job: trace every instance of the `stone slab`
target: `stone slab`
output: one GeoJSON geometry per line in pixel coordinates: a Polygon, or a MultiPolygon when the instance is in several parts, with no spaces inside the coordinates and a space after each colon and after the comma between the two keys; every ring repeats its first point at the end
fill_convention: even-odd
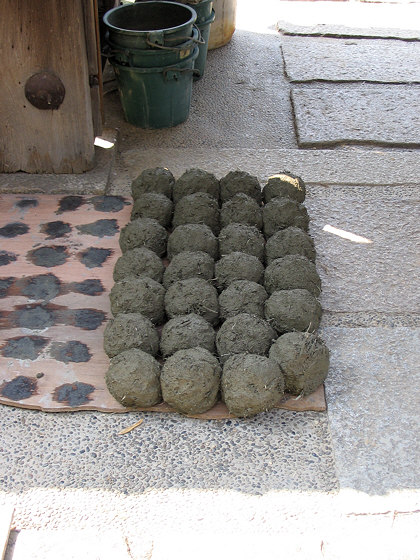
{"type": "Polygon", "coordinates": [[[393,490],[418,489],[420,457],[418,434],[420,429],[418,413],[419,402],[418,385],[420,380],[418,366],[419,361],[420,329],[397,328],[393,329],[370,328],[366,329],[324,328],[321,333],[331,351],[330,373],[326,384],[329,418],[334,445],[336,464],[341,489],[348,488],[365,493],[383,495],[393,490]]]}
{"type": "Polygon", "coordinates": [[[418,217],[420,213],[419,189],[410,190],[393,187],[354,188],[317,186],[311,188],[306,203],[311,220],[310,231],[314,238],[317,252],[317,268],[322,280],[321,302],[325,311],[339,313],[363,313],[371,316],[376,313],[391,314],[405,313],[411,315],[420,313],[419,265],[420,245],[418,233],[418,217]]]}
{"type": "Polygon", "coordinates": [[[322,560],[353,560],[357,558],[361,560],[418,560],[419,539],[418,528],[419,514],[411,511],[402,513],[386,509],[373,515],[356,512],[347,514],[340,522],[333,523],[322,536],[322,560]]]}
{"type": "Polygon", "coordinates": [[[374,37],[386,39],[400,39],[409,41],[413,40],[420,41],[420,33],[413,29],[381,28],[350,27],[345,25],[335,24],[325,24],[321,23],[313,25],[301,25],[282,20],[277,21],[278,30],[286,35],[321,36],[327,37],[372,38],[374,37]]]}
{"type": "Polygon", "coordinates": [[[277,14],[278,28],[284,33],[302,35],[313,35],[359,37],[369,37],[392,38],[406,40],[420,40],[420,32],[417,24],[420,13],[420,5],[412,3],[403,4],[399,3],[389,4],[377,3],[369,5],[361,2],[343,2],[319,1],[315,3],[296,1],[291,2],[279,1],[277,7],[277,14]]]}
{"type": "MultiPolygon", "coordinates": [[[[337,493],[315,492],[270,491],[260,495],[251,495],[243,491],[232,491],[211,488],[211,482],[205,490],[199,489],[188,490],[175,486],[168,490],[161,490],[157,484],[145,492],[130,494],[126,486],[114,487],[114,491],[64,488],[32,488],[21,494],[17,522],[21,532],[30,528],[77,532],[86,529],[100,535],[105,531],[120,532],[124,535],[133,560],[150,560],[153,551],[161,549],[161,542],[185,537],[184,557],[189,557],[190,535],[199,535],[205,546],[199,557],[208,558],[207,550],[217,550],[220,539],[226,539],[227,547],[244,537],[266,537],[268,541],[278,538],[282,540],[272,560],[278,560],[280,551],[289,552],[288,558],[318,558],[317,551],[322,553],[321,557],[329,560],[360,558],[364,560],[418,560],[417,549],[412,539],[416,534],[418,539],[418,491],[395,491],[383,496],[374,496],[351,490],[345,490],[337,493]]],[[[231,558],[230,550],[227,554],[221,554],[209,558],[231,558]]],[[[138,446],[142,440],[132,439],[129,444],[138,446]]],[[[145,435],[144,446],[150,444],[145,435]]],[[[170,467],[162,462],[161,469],[170,467]]],[[[142,469],[135,476],[142,477],[142,469]]]]}
{"type": "Polygon", "coordinates": [[[286,76],[293,82],[322,81],[342,82],[353,81],[392,83],[401,83],[420,82],[420,42],[387,41],[379,39],[373,40],[340,39],[295,37],[284,37],[282,41],[282,50],[285,63],[286,76]]]}
{"type": "Polygon", "coordinates": [[[396,512],[387,512],[383,514],[367,515],[354,514],[333,519],[333,512],[325,525],[321,525],[316,532],[306,525],[304,533],[293,530],[280,531],[276,534],[230,533],[229,528],[215,539],[209,531],[182,534],[170,533],[154,540],[151,560],[164,560],[181,557],[185,560],[195,560],[200,549],[200,560],[240,558],[244,560],[252,560],[257,557],[267,560],[277,560],[285,558],[296,560],[353,560],[357,558],[361,560],[418,560],[419,535],[415,523],[419,521],[420,515],[415,513],[405,515],[406,519],[401,523],[401,515],[392,515],[396,512]],[[204,541],[207,545],[201,550],[204,541]]]}
{"type": "Polygon", "coordinates": [[[234,535],[225,533],[215,538],[210,534],[192,534],[183,535],[171,534],[155,541],[152,553],[151,560],[168,560],[168,558],[181,558],[185,560],[197,560],[197,550],[200,550],[200,560],[206,560],[240,558],[244,560],[253,560],[258,557],[268,560],[275,560],[281,558],[292,558],[296,560],[305,560],[309,558],[316,560],[324,560],[324,556],[321,551],[320,540],[311,538],[299,539],[296,534],[267,535],[241,534],[234,535]],[[207,543],[202,552],[203,542],[207,543]]]}
{"type": "Polygon", "coordinates": [[[341,144],[371,144],[416,147],[420,147],[420,89],[415,86],[358,86],[354,87],[344,86],[321,85],[303,89],[294,89],[291,93],[296,123],[299,147],[318,147],[341,144]]]}
{"type": "Polygon", "coordinates": [[[99,534],[93,531],[85,530],[76,531],[68,530],[24,530],[19,533],[13,552],[13,560],[58,560],[87,560],[91,559],[100,560],[132,560],[123,535],[109,528],[106,532],[99,534]]]}
{"type": "Polygon", "coordinates": [[[110,193],[129,195],[131,181],[140,174],[143,169],[161,166],[169,168],[177,178],[187,169],[193,167],[198,167],[214,173],[219,178],[236,169],[243,169],[257,176],[262,183],[266,182],[269,176],[287,170],[300,176],[309,184],[374,185],[418,185],[420,174],[420,158],[417,151],[376,149],[366,150],[359,147],[353,147],[347,150],[320,150],[225,148],[212,148],[198,147],[192,151],[180,148],[169,147],[149,149],[131,148],[122,153],[118,166],[112,174],[110,193]]]}

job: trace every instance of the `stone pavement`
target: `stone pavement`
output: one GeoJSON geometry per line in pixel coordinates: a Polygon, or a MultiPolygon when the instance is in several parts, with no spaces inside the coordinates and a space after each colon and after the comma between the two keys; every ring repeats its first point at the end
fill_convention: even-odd
{"type": "Polygon", "coordinates": [[[388,84],[415,83],[420,83],[420,53],[417,42],[398,40],[371,39],[282,36],[282,51],[284,59],[286,75],[291,82],[300,83],[315,81],[336,82],[363,82],[388,84]]]}
{"type": "Polygon", "coordinates": [[[299,147],[320,147],[341,144],[368,144],[408,147],[419,147],[420,103],[420,89],[404,86],[386,87],[382,85],[378,87],[370,86],[346,87],[333,85],[310,87],[303,90],[292,90],[292,100],[296,121],[299,147]]]}
{"type": "Polygon", "coordinates": [[[106,127],[119,133],[116,147],[101,155],[100,165],[90,175],[61,177],[0,176],[0,190],[129,193],[129,182],[144,168],[164,164],[178,177],[187,167],[199,166],[220,176],[237,167],[255,174],[263,182],[272,174],[286,169],[302,176],[308,186],[307,204],[318,255],[317,266],[323,282],[322,302],[325,312],[320,330],[331,351],[331,368],[326,385],[327,413],[274,411],[249,420],[197,421],[174,415],[139,414],[103,415],[96,413],[47,414],[1,406],[1,472],[0,503],[15,506],[15,530],[6,559],[85,558],[236,558],[417,559],[420,548],[418,377],[419,350],[418,229],[420,175],[418,87],[420,36],[413,23],[420,12],[420,4],[372,4],[337,2],[284,2],[261,0],[256,15],[254,2],[239,0],[237,30],[229,46],[210,53],[205,78],[195,84],[190,119],[184,124],[166,131],[142,131],[124,122],[116,91],[105,94],[106,127]],[[144,424],[124,437],[116,433],[141,418],[144,424]],[[285,35],[275,29],[279,19],[285,35]]]}

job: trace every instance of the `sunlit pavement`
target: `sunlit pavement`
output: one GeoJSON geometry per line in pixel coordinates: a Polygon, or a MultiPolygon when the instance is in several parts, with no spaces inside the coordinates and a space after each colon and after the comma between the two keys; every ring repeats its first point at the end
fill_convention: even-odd
{"type": "MultiPolygon", "coordinates": [[[[419,559],[418,353],[418,234],[420,159],[415,135],[408,144],[391,134],[415,130],[419,113],[416,106],[403,106],[399,125],[392,103],[386,113],[367,111],[364,121],[353,96],[385,96],[417,92],[420,84],[405,77],[393,81],[392,75],[412,75],[411,60],[394,53],[409,44],[418,57],[419,3],[289,2],[238,0],[237,30],[230,44],[209,54],[205,77],[195,84],[190,118],[185,124],[166,131],[142,131],[124,122],[116,91],[105,95],[106,127],[118,137],[116,146],[99,148],[113,154],[102,158],[94,176],[48,177],[51,191],[129,193],[130,181],[144,168],[164,164],[178,177],[188,167],[203,167],[220,177],[236,167],[256,174],[262,183],[272,174],[285,169],[301,175],[308,185],[307,206],[318,255],[317,266],[323,284],[321,333],[331,351],[331,366],[326,389],[327,413],[274,411],[246,421],[199,422],[176,415],[133,414],[109,415],[94,413],[47,414],[1,406],[1,503],[15,508],[15,546],[10,545],[7,560],[63,558],[236,558],[419,559]],[[325,59],[325,38],[316,34],[345,35],[354,56],[371,36],[388,45],[371,67],[380,77],[373,85],[356,75],[362,66],[345,59],[338,81],[330,72],[340,65],[338,38],[329,37],[332,51],[325,59]],[[328,81],[306,81],[296,48],[281,47],[300,40],[314,58],[323,52],[322,64],[307,65],[331,74],[328,81]],[[295,92],[332,92],[353,106],[351,120],[339,120],[339,110],[318,103],[325,97],[297,96],[295,92]],[[122,437],[116,433],[143,417],[143,425],[122,437]],[[314,119],[325,113],[328,117],[322,124],[323,137],[314,119]],[[279,35],[277,22],[291,35],[279,35]],[[311,135],[311,148],[301,140],[311,135]],[[342,69],[349,74],[343,84],[342,69]]],[[[19,190],[18,180],[0,176],[1,190],[19,190]]],[[[22,176],[28,191],[40,178],[22,176]]],[[[113,133],[104,139],[113,144],[113,133]]]]}

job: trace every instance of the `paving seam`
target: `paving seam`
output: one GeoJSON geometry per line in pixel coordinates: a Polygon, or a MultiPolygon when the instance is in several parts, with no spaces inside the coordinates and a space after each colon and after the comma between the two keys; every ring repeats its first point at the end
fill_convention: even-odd
{"type": "Polygon", "coordinates": [[[345,80],[346,79],[338,80],[331,79],[333,80],[319,78],[315,79],[300,80],[291,78],[285,73],[286,77],[292,85],[299,85],[302,90],[306,85],[310,86],[312,85],[323,84],[331,86],[332,85],[344,85],[348,86],[355,85],[361,85],[365,84],[370,85],[383,85],[391,87],[396,86],[403,86],[420,85],[420,81],[415,80],[413,81],[389,82],[377,80],[357,80],[353,79],[345,80]]]}
{"type": "Polygon", "coordinates": [[[333,88],[336,86],[344,85],[349,89],[353,88],[356,89],[363,88],[364,85],[382,86],[386,86],[390,88],[405,86],[420,86],[420,81],[411,81],[391,82],[381,81],[359,80],[336,80],[318,79],[304,80],[300,81],[287,78],[295,90],[303,90],[312,85],[324,85],[333,88]]]}
{"type": "Polygon", "coordinates": [[[353,35],[342,33],[302,33],[287,31],[279,30],[279,33],[287,37],[306,37],[309,39],[316,39],[320,37],[326,37],[332,39],[350,39],[367,40],[374,41],[372,40],[383,41],[401,41],[405,43],[420,43],[420,39],[416,39],[415,37],[410,38],[398,37],[393,37],[387,36],[379,37],[376,35],[353,35]]]}
{"type": "Polygon", "coordinates": [[[382,36],[362,35],[364,34],[357,35],[341,33],[330,33],[312,32],[314,33],[304,32],[301,33],[297,32],[289,32],[279,29],[279,34],[286,36],[298,37],[317,38],[335,38],[340,39],[375,40],[384,40],[406,42],[420,42],[420,39],[416,38],[407,38],[387,36],[382,36]]]}
{"type": "Polygon", "coordinates": [[[320,149],[327,149],[351,146],[355,147],[390,148],[396,148],[414,150],[420,150],[420,143],[413,143],[383,142],[373,141],[351,140],[339,139],[341,140],[323,141],[300,141],[300,148],[304,150],[317,148],[320,149]]]}
{"type": "MultiPolygon", "coordinates": [[[[298,146],[298,150],[300,149],[301,139],[300,140],[299,130],[295,108],[295,106],[293,98],[293,88],[290,87],[289,94],[289,100],[292,118],[293,123],[293,127],[295,136],[295,140],[298,146]]],[[[285,73],[286,71],[286,63],[284,67],[285,69],[285,73]]]]}

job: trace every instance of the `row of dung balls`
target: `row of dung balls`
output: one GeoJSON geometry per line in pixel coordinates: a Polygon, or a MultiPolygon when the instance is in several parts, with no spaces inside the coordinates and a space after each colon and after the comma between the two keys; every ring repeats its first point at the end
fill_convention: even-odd
{"type": "Polygon", "coordinates": [[[126,406],[151,406],[161,399],[160,388],[166,401],[183,413],[200,413],[212,407],[218,396],[221,372],[218,360],[214,357],[215,343],[223,366],[222,395],[230,411],[239,416],[248,416],[278,404],[284,391],[309,394],[325,379],[328,368],[328,350],[319,338],[308,332],[317,328],[322,311],[316,297],[320,291],[320,282],[314,265],[315,253],[313,242],[306,232],[309,220],[304,206],[305,186],[301,180],[286,173],[270,178],[262,193],[258,180],[245,172],[231,172],[219,182],[214,175],[201,170],[189,170],[176,182],[168,170],[159,168],[144,171],[132,184],[133,202],[132,221],[121,233],[120,244],[124,254],[117,262],[114,272],[115,285],[111,293],[111,306],[115,319],[108,325],[105,335],[105,350],[112,359],[106,382],[112,394],[126,406]],[[170,319],[163,327],[160,339],[153,325],[164,322],[165,312],[170,319]],[[159,379],[160,365],[153,357],[159,353],[166,359],[159,379]],[[171,260],[166,269],[161,259],[166,254],[171,260]],[[216,336],[213,326],[225,319],[216,336]],[[174,227],[169,237],[165,227],[174,227]],[[221,292],[218,299],[214,283],[221,292]],[[264,262],[269,263],[264,274],[264,262]],[[215,263],[220,251],[221,259],[215,263]]]}

